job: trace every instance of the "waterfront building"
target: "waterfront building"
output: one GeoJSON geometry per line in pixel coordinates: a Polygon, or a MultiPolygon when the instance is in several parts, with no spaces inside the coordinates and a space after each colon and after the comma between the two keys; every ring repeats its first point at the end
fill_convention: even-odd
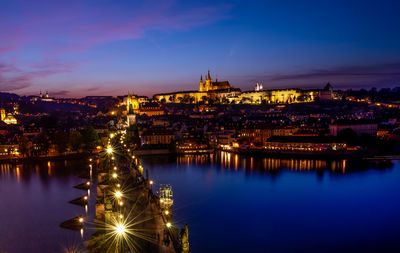
{"type": "Polygon", "coordinates": [[[141,139],[142,145],[157,145],[161,144],[164,145],[168,145],[172,143],[173,142],[175,138],[175,134],[171,131],[163,128],[157,128],[153,129],[145,130],[145,131],[141,133],[141,139]]]}
{"type": "Polygon", "coordinates": [[[346,151],[346,144],[342,141],[338,140],[337,138],[328,136],[324,137],[312,136],[273,136],[267,140],[264,148],[269,151],[309,152],[316,152],[339,151],[346,151]]]}
{"type": "Polygon", "coordinates": [[[340,120],[329,125],[330,134],[333,136],[338,136],[341,131],[347,129],[352,129],[357,135],[366,134],[373,136],[377,136],[378,124],[374,122],[367,120],[340,120]]]}

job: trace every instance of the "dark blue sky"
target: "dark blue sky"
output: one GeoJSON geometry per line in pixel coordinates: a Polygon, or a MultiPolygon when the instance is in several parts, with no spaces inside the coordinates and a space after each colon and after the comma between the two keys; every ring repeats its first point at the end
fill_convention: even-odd
{"type": "Polygon", "coordinates": [[[263,82],[265,88],[309,87],[321,87],[328,81],[335,87],[389,87],[400,86],[400,1],[168,1],[71,0],[67,1],[40,0],[36,1],[1,0],[0,8],[0,90],[24,94],[33,94],[45,89],[55,96],[77,96],[101,94],[119,95],[128,91],[148,95],[161,92],[197,89],[199,77],[210,69],[213,75],[218,74],[220,80],[229,80],[233,86],[246,90],[252,88],[256,82],[263,82]]]}

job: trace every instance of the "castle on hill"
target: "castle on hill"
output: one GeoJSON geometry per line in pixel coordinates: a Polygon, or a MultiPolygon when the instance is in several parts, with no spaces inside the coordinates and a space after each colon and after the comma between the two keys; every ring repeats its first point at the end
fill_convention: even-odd
{"type": "Polygon", "coordinates": [[[330,100],[334,99],[333,92],[329,83],[329,88],[305,90],[296,88],[290,89],[277,89],[265,90],[262,84],[257,83],[254,90],[250,91],[241,91],[240,89],[232,87],[228,81],[218,81],[218,76],[215,77],[215,82],[211,77],[209,70],[204,81],[202,74],[201,76],[198,90],[190,91],[183,91],[168,93],[155,94],[154,99],[164,103],[192,103],[216,101],[221,103],[250,104],[259,104],[263,103],[272,104],[285,104],[305,102],[312,102],[316,100],[330,100]]]}

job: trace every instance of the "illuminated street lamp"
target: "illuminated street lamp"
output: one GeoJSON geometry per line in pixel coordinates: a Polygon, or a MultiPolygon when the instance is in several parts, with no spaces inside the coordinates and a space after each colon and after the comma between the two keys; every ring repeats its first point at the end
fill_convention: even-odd
{"type": "Polygon", "coordinates": [[[110,135],[111,140],[114,136],[114,134],[112,132],[110,135]]]}
{"type": "Polygon", "coordinates": [[[86,185],[90,186],[88,185],[90,185],[90,181],[89,181],[85,183],[87,184],[86,185]]]}
{"type": "Polygon", "coordinates": [[[120,191],[116,191],[115,194],[116,197],[118,198],[122,197],[122,193],[120,191]]]}
{"type": "Polygon", "coordinates": [[[126,229],[124,225],[122,224],[117,224],[115,228],[115,232],[120,236],[125,234],[126,233],[126,229]]]}
{"type": "Polygon", "coordinates": [[[117,167],[115,165],[114,170],[117,170],[117,167]]]}
{"type": "Polygon", "coordinates": [[[166,223],[167,228],[169,228],[173,225],[169,222],[166,223]]]}
{"type": "Polygon", "coordinates": [[[115,173],[113,173],[112,176],[113,178],[117,178],[118,175],[115,173]]]}
{"type": "Polygon", "coordinates": [[[122,202],[121,200],[119,203],[120,206],[123,206],[124,204],[123,200],[122,202]]]}
{"type": "Polygon", "coordinates": [[[149,184],[150,182],[150,185],[152,185],[154,184],[153,180],[150,180],[149,184]]]}
{"type": "Polygon", "coordinates": [[[107,153],[110,154],[112,154],[113,150],[111,146],[110,145],[107,149],[107,153]]]}
{"type": "Polygon", "coordinates": [[[83,223],[84,221],[83,217],[80,217],[79,220],[80,223],[83,223]]]}
{"type": "Polygon", "coordinates": [[[165,212],[165,215],[169,215],[169,211],[167,209],[165,212]]]}

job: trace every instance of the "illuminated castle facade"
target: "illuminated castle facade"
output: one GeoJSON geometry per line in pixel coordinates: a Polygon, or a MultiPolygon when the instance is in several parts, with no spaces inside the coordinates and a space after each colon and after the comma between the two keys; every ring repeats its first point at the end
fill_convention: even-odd
{"type": "Polygon", "coordinates": [[[230,85],[228,81],[218,81],[217,75],[214,82],[212,79],[209,70],[204,81],[201,75],[198,91],[187,91],[155,94],[154,98],[163,103],[192,103],[216,101],[223,103],[246,104],[259,104],[263,103],[272,104],[284,104],[297,103],[312,102],[316,100],[329,100],[334,99],[332,89],[316,89],[312,90],[292,89],[281,89],[265,90],[262,84],[257,83],[255,87],[254,91],[246,91],[242,92],[240,89],[234,88],[230,85]]]}
{"type": "Polygon", "coordinates": [[[209,70],[204,81],[202,76],[200,77],[200,81],[198,90],[188,91],[175,92],[171,93],[163,93],[154,95],[155,99],[161,102],[170,103],[195,103],[203,101],[216,100],[220,100],[225,97],[234,96],[240,94],[240,89],[236,89],[231,86],[228,81],[218,81],[217,75],[214,82],[211,77],[209,70]]]}

